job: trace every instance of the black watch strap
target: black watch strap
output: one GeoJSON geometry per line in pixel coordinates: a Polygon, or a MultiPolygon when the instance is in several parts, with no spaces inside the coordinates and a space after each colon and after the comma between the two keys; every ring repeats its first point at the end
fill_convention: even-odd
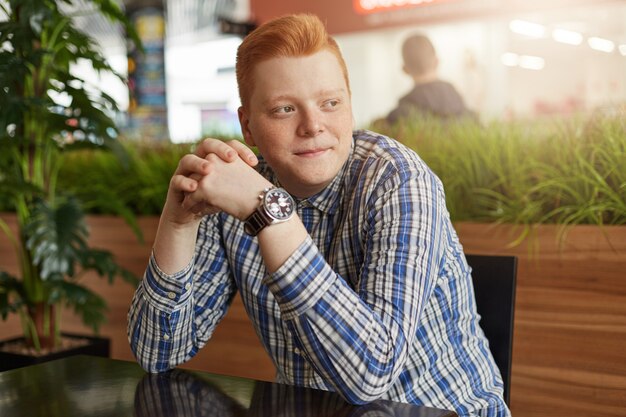
{"type": "Polygon", "coordinates": [[[258,207],[245,221],[244,230],[248,235],[254,236],[258,235],[260,231],[271,223],[271,219],[266,216],[262,207],[258,207]]]}

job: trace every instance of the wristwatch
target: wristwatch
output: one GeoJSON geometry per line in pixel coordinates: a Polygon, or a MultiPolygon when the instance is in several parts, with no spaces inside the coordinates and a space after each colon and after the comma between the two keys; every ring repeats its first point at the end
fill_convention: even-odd
{"type": "Polygon", "coordinates": [[[270,187],[265,189],[259,196],[261,203],[259,207],[245,220],[244,230],[248,235],[255,236],[263,229],[268,226],[274,224],[287,221],[292,217],[295,212],[296,203],[290,194],[285,190],[281,188],[270,187]]]}

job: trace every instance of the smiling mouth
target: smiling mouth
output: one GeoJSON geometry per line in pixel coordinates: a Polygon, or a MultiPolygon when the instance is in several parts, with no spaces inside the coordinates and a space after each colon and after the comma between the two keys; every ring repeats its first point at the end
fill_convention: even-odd
{"type": "Polygon", "coordinates": [[[300,152],[296,152],[295,155],[302,157],[310,158],[319,156],[325,153],[328,149],[312,149],[314,150],[309,150],[300,152]]]}

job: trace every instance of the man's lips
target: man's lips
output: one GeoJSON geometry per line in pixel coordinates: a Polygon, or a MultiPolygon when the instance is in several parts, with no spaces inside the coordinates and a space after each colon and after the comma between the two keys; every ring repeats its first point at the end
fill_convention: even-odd
{"type": "Polygon", "coordinates": [[[302,157],[316,157],[321,155],[326,152],[329,148],[319,148],[315,149],[306,150],[295,152],[295,155],[302,157]]]}

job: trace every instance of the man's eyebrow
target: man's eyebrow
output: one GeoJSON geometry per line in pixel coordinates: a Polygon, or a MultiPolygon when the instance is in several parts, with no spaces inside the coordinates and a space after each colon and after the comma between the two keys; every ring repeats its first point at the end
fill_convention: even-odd
{"type": "MultiPolygon", "coordinates": [[[[273,96],[269,98],[262,103],[265,105],[271,105],[283,101],[288,101],[297,100],[297,95],[285,94],[280,94],[282,95],[273,96]]],[[[344,88],[339,88],[335,89],[325,90],[320,90],[315,96],[321,97],[341,95],[347,94],[347,90],[344,88]]]]}
{"type": "Polygon", "coordinates": [[[263,104],[266,105],[270,105],[283,101],[290,101],[294,97],[291,95],[284,94],[282,95],[273,96],[265,100],[264,100],[263,104]]]}

